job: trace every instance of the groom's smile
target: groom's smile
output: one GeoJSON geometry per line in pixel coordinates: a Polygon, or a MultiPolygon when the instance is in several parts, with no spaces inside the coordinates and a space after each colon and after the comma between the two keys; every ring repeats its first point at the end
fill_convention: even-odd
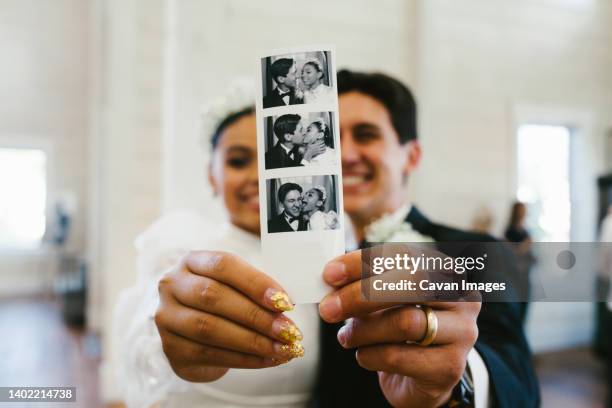
{"type": "Polygon", "coordinates": [[[412,143],[401,144],[397,133],[393,126],[389,113],[383,104],[376,99],[363,93],[352,91],[339,95],[341,146],[344,201],[345,209],[349,215],[364,219],[376,218],[396,207],[402,199],[405,187],[405,179],[413,167],[408,159],[412,143]]]}
{"type": "Polygon", "coordinates": [[[296,217],[300,215],[302,204],[301,195],[298,190],[293,190],[288,192],[283,203],[286,212],[291,216],[296,217]]]}

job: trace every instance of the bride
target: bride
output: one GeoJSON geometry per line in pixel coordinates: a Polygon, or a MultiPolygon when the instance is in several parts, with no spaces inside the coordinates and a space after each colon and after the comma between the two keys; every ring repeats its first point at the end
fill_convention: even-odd
{"type": "Polygon", "coordinates": [[[307,128],[304,140],[304,145],[322,143],[325,145],[325,150],[320,154],[307,161],[308,164],[313,164],[334,165],[336,162],[336,151],[331,147],[332,143],[330,129],[326,122],[321,118],[319,118],[312,122],[307,128]]]}
{"type": "Polygon", "coordinates": [[[113,340],[118,348],[118,383],[122,385],[128,407],[149,407],[158,404],[166,408],[200,406],[209,408],[236,407],[266,407],[301,408],[306,406],[312,395],[319,365],[318,352],[320,348],[319,330],[320,322],[317,305],[311,304],[294,306],[280,285],[257,269],[263,267],[260,239],[256,125],[252,98],[239,102],[241,92],[229,92],[233,106],[212,106],[206,119],[215,123],[208,144],[212,147],[209,178],[214,193],[221,200],[228,219],[212,223],[197,213],[185,211],[164,216],[137,238],[139,284],[124,292],[116,308],[113,340]],[[172,265],[179,264],[194,247],[240,254],[242,278],[231,284],[188,273],[180,273],[186,292],[179,288],[169,289],[171,285],[162,278],[172,265]],[[197,306],[186,298],[198,291],[198,281],[208,281],[207,293],[222,290],[222,302],[197,306]],[[164,352],[172,350],[186,355],[182,367],[170,366],[164,352]],[[244,294],[255,291],[260,283],[263,288],[260,295],[264,308],[244,294]],[[175,311],[173,316],[155,313],[160,302],[175,311]],[[189,326],[203,329],[204,320],[208,326],[199,334],[188,330],[189,326]],[[162,331],[163,343],[155,323],[168,328],[168,332],[162,331]],[[211,306],[208,314],[197,310],[211,306]],[[184,381],[197,376],[198,382],[184,381]]]}
{"type": "Polygon", "coordinates": [[[326,213],[323,211],[325,202],[327,198],[326,189],[322,186],[319,185],[312,188],[305,193],[303,199],[303,204],[302,213],[308,220],[308,230],[320,230],[339,229],[339,221],[337,213],[332,210],[326,213]]]}
{"type": "Polygon", "coordinates": [[[304,103],[331,103],[333,100],[333,89],[323,83],[324,70],[322,64],[318,59],[314,58],[309,60],[302,66],[301,79],[303,87],[303,95],[304,103]]]}

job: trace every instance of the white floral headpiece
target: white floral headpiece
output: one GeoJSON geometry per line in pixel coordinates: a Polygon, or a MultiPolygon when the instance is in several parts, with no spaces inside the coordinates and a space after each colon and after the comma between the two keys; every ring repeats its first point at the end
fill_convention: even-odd
{"type": "Polygon", "coordinates": [[[201,112],[202,128],[202,136],[201,138],[202,146],[208,146],[213,133],[221,122],[230,115],[248,108],[255,106],[255,89],[253,79],[242,77],[232,81],[223,95],[204,105],[201,112]]]}
{"type": "Polygon", "coordinates": [[[321,132],[325,133],[327,129],[328,126],[324,118],[320,117],[318,117],[311,123],[319,123],[321,132]]]}
{"type": "Polygon", "coordinates": [[[312,188],[319,190],[321,193],[321,201],[325,201],[327,197],[326,190],[322,185],[317,185],[312,188]]]}
{"type": "Polygon", "coordinates": [[[310,58],[304,62],[302,66],[309,64],[315,65],[318,71],[321,72],[325,72],[322,64],[318,58],[310,58]]]}

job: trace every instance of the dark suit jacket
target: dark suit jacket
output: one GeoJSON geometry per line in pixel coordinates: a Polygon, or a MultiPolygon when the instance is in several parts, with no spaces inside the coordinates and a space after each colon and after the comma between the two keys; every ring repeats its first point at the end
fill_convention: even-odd
{"type": "MultiPolygon", "coordinates": [[[[285,232],[294,232],[290,225],[287,221],[283,212],[270,219],[268,222],[268,233],[285,232]]],[[[307,225],[303,218],[300,217],[298,227],[298,231],[307,231],[307,225]]]]}
{"type": "MultiPolygon", "coordinates": [[[[487,367],[490,380],[490,387],[489,391],[493,407],[523,408],[539,406],[540,402],[538,383],[531,362],[531,353],[525,338],[520,318],[520,307],[518,303],[490,303],[484,302],[478,320],[479,336],[475,346],[487,367]]],[[[356,363],[354,350],[345,350],[339,345],[336,335],[342,324],[327,324],[321,320],[321,348],[319,372],[311,406],[323,408],[354,407],[390,407],[380,389],[376,372],[367,371],[356,363]]],[[[487,242],[496,241],[491,236],[466,232],[433,223],[423,216],[414,206],[406,218],[415,230],[440,242],[456,242],[460,241],[487,242]]]]}
{"type": "MultiPolygon", "coordinates": [[[[264,97],[263,102],[263,107],[266,108],[282,106],[286,106],[285,102],[280,96],[278,88],[274,88],[267,96],[264,97]]],[[[302,104],[303,100],[299,98],[296,98],[294,89],[289,92],[289,105],[302,104]]]]}
{"type": "Polygon", "coordinates": [[[297,167],[302,165],[300,163],[302,158],[296,148],[293,159],[289,156],[285,150],[278,141],[274,146],[265,153],[265,165],[266,169],[270,169],[290,167],[297,167]]]}

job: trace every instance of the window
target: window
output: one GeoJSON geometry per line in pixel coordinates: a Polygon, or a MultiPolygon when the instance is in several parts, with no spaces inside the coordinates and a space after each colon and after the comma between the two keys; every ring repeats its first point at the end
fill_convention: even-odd
{"type": "Polygon", "coordinates": [[[530,231],[534,241],[549,242],[570,242],[571,213],[570,192],[570,129],[564,126],[556,126],[529,124],[524,124],[518,128],[518,184],[517,199],[527,205],[527,213],[526,226],[530,231]]]}
{"type": "Polygon", "coordinates": [[[47,189],[46,182],[46,166],[47,158],[45,152],[38,149],[0,148],[0,248],[33,249],[38,247],[45,232],[46,220],[45,210],[47,189]]]}

